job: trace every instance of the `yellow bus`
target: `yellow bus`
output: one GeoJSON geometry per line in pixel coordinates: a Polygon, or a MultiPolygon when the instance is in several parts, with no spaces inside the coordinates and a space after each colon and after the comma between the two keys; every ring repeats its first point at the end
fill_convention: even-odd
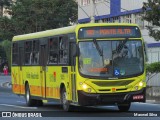
{"type": "Polygon", "coordinates": [[[90,23],[86,24],[82,24],[50,30],[17,36],[13,37],[12,48],[12,91],[16,94],[25,96],[26,102],[28,106],[43,105],[43,100],[56,101],[61,103],[65,111],[72,111],[77,106],[87,106],[108,105],[112,104],[117,105],[120,111],[128,111],[132,102],[145,102],[146,98],[145,95],[146,87],[145,56],[145,46],[139,27],[135,24],[107,23],[90,23]]]}

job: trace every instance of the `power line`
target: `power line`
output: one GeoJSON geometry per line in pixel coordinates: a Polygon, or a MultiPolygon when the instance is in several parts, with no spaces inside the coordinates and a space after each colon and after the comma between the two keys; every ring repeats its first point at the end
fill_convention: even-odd
{"type": "Polygon", "coordinates": [[[90,18],[90,16],[86,13],[88,12],[84,12],[86,11],[77,3],[79,2],[76,2],[77,4],[86,15],[90,18]]]}
{"type": "Polygon", "coordinates": [[[109,6],[104,2],[102,3],[105,5],[109,8],[111,7],[109,6]]]}

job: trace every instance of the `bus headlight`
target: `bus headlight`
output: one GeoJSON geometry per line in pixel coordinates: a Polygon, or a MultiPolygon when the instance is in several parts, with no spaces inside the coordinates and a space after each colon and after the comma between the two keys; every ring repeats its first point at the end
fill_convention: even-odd
{"type": "Polygon", "coordinates": [[[85,84],[83,84],[82,87],[84,90],[88,88],[89,87],[85,84]]]}
{"type": "Polygon", "coordinates": [[[143,86],[143,82],[141,82],[143,81],[139,82],[139,86],[142,87],[143,86]]]}
{"type": "Polygon", "coordinates": [[[134,86],[134,90],[139,90],[140,89],[144,86],[144,82],[143,83],[142,81],[138,83],[134,86]]]}
{"type": "Polygon", "coordinates": [[[88,85],[84,83],[81,82],[79,83],[83,91],[91,93],[92,92],[94,92],[94,90],[88,85]]]}

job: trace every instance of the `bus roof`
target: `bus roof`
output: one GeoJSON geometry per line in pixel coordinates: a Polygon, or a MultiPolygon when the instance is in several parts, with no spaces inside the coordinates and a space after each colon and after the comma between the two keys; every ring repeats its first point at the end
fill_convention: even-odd
{"type": "Polygon", "coordinates": [[[75,31],[75,27],[77,26],[68,26],[70,27],[65,27],[56,29],[48,30],[40,32],[33,33],[27,34],[22,35],[14,36],[12,41],[26,40],[40,38],[47,37],[55,35],[63,34],[72,33],[75,31]]]}
{"type": "Polygon", "coordinates": [[[121,23],[88,23],[86,24],[80,24],[72,26],[60,28],[48,30],[34,33],[27,34],[14,36],[12,41],[16,41],[25,40],[34,39],[46,37],[53,36],[61,34],[74,33],[75,33],[75,30],[80,28],[81,27],[99,26],[137,26],[137,24],[121,23]]]}

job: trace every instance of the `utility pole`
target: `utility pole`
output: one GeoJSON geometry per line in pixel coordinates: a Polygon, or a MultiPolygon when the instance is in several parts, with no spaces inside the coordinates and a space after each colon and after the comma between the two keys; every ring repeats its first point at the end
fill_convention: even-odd
{"type": "Polygon", "coordinates": [[[91,0],[91,23],[95,23],[95,0],[91,0]]]}

